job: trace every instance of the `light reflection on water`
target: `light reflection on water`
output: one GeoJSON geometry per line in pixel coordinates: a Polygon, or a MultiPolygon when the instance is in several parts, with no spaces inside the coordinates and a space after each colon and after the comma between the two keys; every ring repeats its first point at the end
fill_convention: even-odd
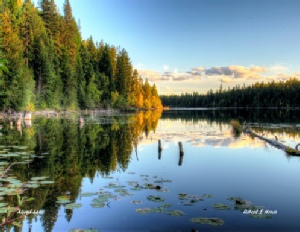
{"type": "MultiPolygon", "coordinates": [[[[139,143],[137,155],[133,152],[131,158],[131,163],[125,172],[116,172],[112,176],[124,185],[129,180],[137,180],[140,184],[145,183],[139,175],[144,174],[149,175],[150,182],[154,181],[153,175],[158,178],[169,179],[173,182],[162,185],[170,191],[163,194],[154,190],[143,190],[139,192],[135,192],[133,197],[120,197],[119,201],[112,201],[109,206],[102,209],[91,209],[87,207],[76,210],[71,223],[60,221],[55,228],[94,228],[131,230],[142,229],[182,230],[187,231],[194,229],[213,229],[217,231],[249,228],[254,230],[258,228],[264,229],[271,228],[282,230],[284,228],[295,229],[300,227],[297,216],[300,212],[300,204],[298,200],[300,189],[297,181],[293,177],[300,176],[299,166],[300,162],[298,157],[287,159],[284,152],[261,141],[242,134],[239,138],[233,138],[231,134],[231,127],[227,124],[216,124],[208,125],[205,121],[196,126],[172,120],[160,120],[156,131],[152,132],[139,143]],[[224,203],[230,205],[232,209],[234,204],[226,199],[237,196],[250,201],[255,205],[264,207],[270,210],[276,210],[277,214],[270,219],[255,219],[235,210],[216,210],[211,205],[215,203],[224,203]],[[172,209],[177,209],[184,212],[186,216],[178,217],[172,217],[165,214],[157,214],[153,213],[142,215],[135,212],[136,208],[155,207],[159,204],[151,202],[145,198],[149,195],[158,195],[166,199],[166,203],[173,204],[172,209]],[[206,193],[213,194],[214,198],[206,198],[193,206],[183,206],[178,198],[178,193],[183,193],[201,196],[206,193]],[[225,220],[224,226],[219,227],[195,224],[189,221],[190,217],[217,217],[225,220]],[[179,166],[179,158],[178,141],[182,141],[184,149],[183,163],[179,166]],[[158,157],[158,139],[161,139],[163,148],[160,161],[158,157]],[[136,200],[142,201],[142,205],[134,205],[129,202],[136,200]],[[136,174],[130,176],[127,172],[135,172],[136,174]]],[[[87,179],[84,180],[82,190],[87,191],[96,191],[110,181],[97,177],[91,185],[87,179]]],[[[87,205],[89,200],[82,201],[87,205]]]]}
{"type": "MultiPolygon", "coordinates": [[[[73,122],[47,120],[44,127],[34,126],[23,130],[22,135],[10,134],[1,140],[10,141],[21,139],[24,145],[28,145],[30,150],[39,151],[48,153],[43,160],[33,162],[31,167],[36,173],[48,171],[53,178],[61,183],[59,188],[55,186],[44,191],[49,201],[41,208],[57,207],[57,218],[53,215],[54,231],[66,231],[77,228],[95,228],[99,231],[118,230],[122,231],[147,230],[189,231],[193,229],[223,231],[236,229],[240,232],[246,228],[254,229],[293,229],[300,228],[299,216],[300,210],[299,193],[300,157],[288,157],[285,153],[258,139],[254,139],[247,135],[234,136],[228,120],[215,121],[208,117],[198,120],[163,118],[156,122],[148,117],[137,116],[137,120],[130,118],[131,127],[126,127],[123,119],[119,125],[116,118],[105,125],[95,124],[88,121],[81,129],[73,122]],[[240,211],[234,209],[235,204],[227,199],[231,197],[238,197],[251,202],[256,206],[262,206],[270,210],[277,210],[277,214],[270,219],[259,219],[251,218],[240,211]],[[166,213],[151,213],[143,215],[136,212],[137,208],[155,208],[161,204],[147,200],[148,195],[160,196],[166,200],[162,202],[174,205],[169,210],[180,210],[186,214],[182,216],[170,216],[166,213]],[[75,198],[74,202],[83,204],[80,209],[66,210],[64,205],[55,204],[56,197],[66,191],[71,191],[75,198]],[[83,193],[108,191],[117,196],[106,200],[104,208],[92,208],[91,203],[98,196],[82,197],[83,193]],[[217,217],[226,220],[222,226],[200,225],[188,221],[194,217],[217,217]],[[122,140],[132,135],[135,146],[125,148],[130,152],[128,165],[120,155],[124,144],[122,140]],[[199,196],[204,199],[190,206],[185,206],[183,201],[178,198],[179,193],[199,196]],[[148,183],[159,185],[161,189],[143,189],[139,191],[132,190],[127,181],[137,181],[141,187],[148,183]],[[122,196],[110,188],[104,188],[112,182],[124,186],[133,196],[122,196]],[[85,168],[84,160],[91,155],[95,156],[96,168],[87,169],[92,175],[78,171],[85,168]],[[230,206],[232,210],[218,210],[212,207],[216,203],[223,203],[230,206]],[[178,142],[182,142],[184,154],[180,161],[178,142]],[[162,151],[159,158],[158,139],[162,142],[162,151]],[[50,163],[51,159],[55,159],[55,167],[44,165],[50,163]],[[145,122],[153,124],[146,133],[145,122]],[[113,179],[105,179],[105,169],[113,179]],[[203,194],[213,194],[213,198],[204,198],[203,194]],[[81,181],[81,188],[77,189],[76,181],[81,181]],[[172,182],[154,183],[162,180],[171,180],[172,182]],[[133,204],[132,201],[141,201],[141,204],[133,204]],[[58,127],[51,130],[56,122],[58,127]]],[[[299,128],[292,132],[294,124],[278,125],[259,124],[252,123],[251,126],[256,132],[269,138],[277,136],[281,142],[292,147],[299,142],[299,128]]],[[[42,216],[31,222],[33,232],[45,230],[40,222],[42,216]]],[[[23,223],[23,231],[28,231],[29,219],[23,223]]],[[[33,175],[29,168],[28,175],[33,175]]]]}

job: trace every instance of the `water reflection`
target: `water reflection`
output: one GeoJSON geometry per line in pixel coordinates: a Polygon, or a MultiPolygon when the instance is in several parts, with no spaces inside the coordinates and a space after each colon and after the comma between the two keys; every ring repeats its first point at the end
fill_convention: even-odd
{"type": "MultiPolygon", "coordinates": [[[[22,210],[44,211],[41,215],[28,214],[26,217],[31,225],[38,216],[45,231],[52,231],[54,225],[58,218],[58,214],[61,204],[56,201],[59,196],[66,196],[73,203],[80,195],[82,180],[87,176],[92,184],[96,175],[108,176],[112,173],[125,172],[133,158],[138,161],[144,147],[153,144],[157,147],[155,154],[158,160],[162,160],[165,152],[170,148],[172,144],[176,144],[178,157],[176,165],[185,166],[185,143],[195,147],[209,146],[215,148],[220,148],[224,147],[234,149],[245,147],[253,149],[261,147],[269,148],[267,143],[247,136],[238,135],[232,131],[230,123],[232,117],[241,122],[248,121],[254,131],[267,137],[277,136],[279,140],[291,146],[299,142],[300,130],[300,125],[291,112],[279,114],[279,118],[275,118],[274,114],[266,112],[264,114],[252,112],[251,118],[247,113],[226,111],[211,111],[167,112],[163,113],[154,111],[148,111],[129,116],[123,115],[111,117],[84,117],[84,123],[78,122],[78,117],[74,115],[67,118],[50,118],[40,117],[34,118],[32,123],[19,126],[8,121],[1,122],[0,146],[2,173],[8,165],[14,162],[23,162],[26,155],[30,158],[27,163],[12,166],[6,177],[14,177],[22,182],[28,184],[32,177],[45,177],[56,182],[53,184],[47,184],[36,187],[26,187],[22,197],[34,198],[34,200],[26,202],[21,206],[22,210]],[[286,121],[280,121],[281,115],[289,115],[286,121]],[[24,146],[23,154],[19,151],[20,146],[24,146]],[[8,156],[8,154],[16,154],[16,156],[8,156]],[[258,115],[264,115],[260,119],[258,115]],[[266,115],[272,117],[267,119],[266,115]]],[[[2,194],[0,203],[18,207],[18,194],[9,195],[2,194]]],[[[73,209],[65,209],[65,217],[67,221],[71,221],[73,216],[73,209]]],[[[1,230],[8,230],[14,226],[18,232],[18,225],[7,223],[1,230]]],[[[7,219],[7,213],[1,212],[0,221],[7,219]]],[[[7,187],[7,182],[1,180],[2,187],[7,187]]],[[[16,214],[10,219],[15,219],[21,215],[16,214]]],[[[25,217],[18,220],[21,226],[25,217]]]]}

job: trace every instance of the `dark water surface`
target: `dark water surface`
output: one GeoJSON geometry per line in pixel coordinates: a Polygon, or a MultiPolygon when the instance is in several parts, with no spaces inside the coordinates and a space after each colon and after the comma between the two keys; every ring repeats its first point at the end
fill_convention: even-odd
{"type": "Polygon", "coordinates": [[[85,125],[79,126],[76,115],[65,118],[53,118],[35,117],[30,125],[14,126],[7,120],[0,121],[0,217],[1,221],[16,219],[28,212],[25,217],[3,225],[2,231],[33,231],[76,231],[75,229],[95,229],[89,231],[190,231],[194,230],[203,231],[300,231],[300,157],[291,156],[261,140],[233,130],[230,124],[231,119],[249,123],[253,131],[270,139],[277,137],[280,142],[293,148],[300,142],[300,122],[299,111],[257,110],[213,110],[184,111],[142,112],[135,115],[122,115],[111,117],[85,115],[85,125]],[[195,223],[192,218],[211,218],[204,224],[195,223]],[[178,142],[182,142],[183,154],[179,152],[178,142]],[[158,140],[161,140],[162,152],[158,148],[158,140]],[[8,205],[14,214],[7,214],[8,205]]]}

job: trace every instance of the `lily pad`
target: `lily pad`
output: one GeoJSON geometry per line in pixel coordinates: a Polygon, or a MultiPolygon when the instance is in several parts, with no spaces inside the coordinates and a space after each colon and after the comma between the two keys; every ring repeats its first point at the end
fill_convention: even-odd
{"type": "Polygon", "coordinates": [[[8,154],[1,154],[0,156],[3,157],[19,157],[19,154],[14,153],[10,153],[8,154]]]}
{"type": "Polygon", "coordinates": [[[207,218],[198,217],[194,218],[191,218],[190,221],[194,223],[201,224],[206,224],[214,226],[220,226],[224,224],[224,220],[219,218],[207,218]]]}
{"type": "Polygon", "coordinates": [[[140,186],[136,186],[132,188],[130,188],[130,190],[135,191],[140,191],[145,188],[142,187],[140,186]]]}
{"type": "Polygon", "coordinates": [[[162,207],[154,207],[156,208],[151,208],[151,212],[154,213],[165,213],[166,212],[164,208],[162,207]]]}
{"type": "Polygon", "coordinates": [[[0,202],[0,208],[1,208],[8,205],[8,204],[4,202],[0,202]]]}
{"type": "Polygon", "coordinates": [[[231,207],[225,204],[219,203],[215,203],[217,204],[213,204],[213,206],[215,209],[222,210],[230,210],[231,208],[231,207]]]}
{"type": "Polygon", "coordinates": [[[142,214],[146,214],[151,213],[151,209],[149,208],[140,208],[136,209],[136,212],[142,214]]]}
{"type": "Polygon", "coordinates": [[[108,186],[104,186],[104,188],[125,188],[125,186],[118,185],[117,183],[109,183],[109,185],[108,186]]]}
{"type": "Polygon", "coordinates": [[[140,177],[149,177],[149,175],[141,174],[140,177]]]}
{"type": "Polygon", "coordinates": [[[128,190],[124,189],[115,189],[114,191],[119,193],[120,195],[124,197],[125,196],[131,196],[134,194],[129,193],[128,190]]]}
{"type": "Polygon", "coordinates": [[[101,208],[105,207],[106,203],[100,199],[98,198],[94,198],[96,199],[93,199],[91,206],[94,208],[101,208]]]}
{"type": "Polygon", "coordinates": [[[127,181],[128,185],[133,186],[137,186],[138,184],[138,182],[136,181],[127,181]]]}
{"type": "Polygon", "coordinates": [[[151,195],[146,198],[150,201],[157,202],[164,202],[164,199],[159,196],[155,196],[151,195]]]}
{"type": "Polygon", "coordinates": [[[263,214],[250,214],[251,219],[252,218],[263,219],[270,219],[273,217],[271,215],[265,214],[261,213],[263,214]]]}
{"type": "Polygon", "coordinates": [[[63,204],[70,203],[71,201],[70,200],[70,196],[62,195],[64,196],[58,196],[57,199],[56,203],[63,204]]]}
{"type": "Polygon", "coordinates": [[[40,185],[36,183],[27,183],[25,186],[29,188],[38,188],[40,185]]]}
{"type": "Polygon", "coordinates": [[[65,209],[73,209],[71,210],[76,209],[82,207],[82,204],[81,203],[75,204],[77,203],[69,203],[71,204],[67,204],[65,207],[65,209]]]}
{"type": "Polygon", "coordinates": [[[79,194],[82,196],[80,197],[88,197],[99,194],[96,192],[87,192],[79,194]]]}
{"type": "Polygon", "coordinates": [[[172,204],[162,204],[158,207],[167,208],[169,208],[173,206],[172,204]]]}
{"type": "Polygon", "coordinates": [[[166,213],[171,216],[184,216],[185,214],[185,213],[179,210],[174,210],[170,211],[167,211],[166,213]]]}
{"type": "Polygon", "coordinates": [[[54,181],[49,180],[47,181],[46,180],[38,182],[41,184],[53,184],[56,182],[54,181]]]}
{"type": "Polygon", "coordinates": [[[189,199],[190,197],[188,194],[184,193],[179,193],[178,196],[179,199],[182,200],[189,199]]]}
{"type": "Polygon", "coordinates": [[[31,180],[34,181],[44,180],[50,177],[46,176],[42,176],[40,177],[32,177],[31,180]]]}
{"type": "Polygon", "coordinates": [[[203,194],[202,196],[206,198],[213,198],[215,196],[212,194],[203,194]]]}

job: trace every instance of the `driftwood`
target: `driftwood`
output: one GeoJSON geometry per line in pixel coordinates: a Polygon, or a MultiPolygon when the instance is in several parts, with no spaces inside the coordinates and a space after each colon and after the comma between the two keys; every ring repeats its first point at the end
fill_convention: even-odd
{"type": "Polygon", "coordinates": [[[264,141],[273,146],[286,152],[287,154],[296,156],[300,156],[300,151],[296,148],[298,148],[299,144],[295,147],[295,149],[285,145],[281,143],[276,140],[268,139],[255,133],[248,128],[249,127],[244,124],[246,123],[244,123],[242,131],[247,134],[249,134],[251,136],[256,137],[264,141]]]}

